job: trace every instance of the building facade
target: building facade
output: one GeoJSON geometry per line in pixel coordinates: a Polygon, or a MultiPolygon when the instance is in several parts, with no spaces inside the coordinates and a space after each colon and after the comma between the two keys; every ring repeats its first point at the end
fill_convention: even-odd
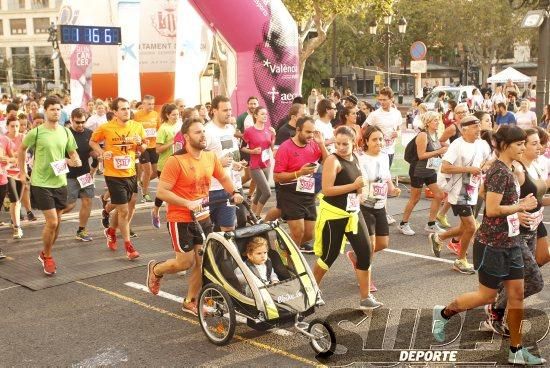
{"type": "Polygon", "coordinates": [[[56,23],[58,13],[62,0],[0,0],[0,48],[0,85],[4,91],[13,93],[31,90],[42,92],[48,89],[61,88],[65,73],[65,68],[60,58],[52,59],[53,48],[48,39],[48,29],[52,22],[56,23]]]}

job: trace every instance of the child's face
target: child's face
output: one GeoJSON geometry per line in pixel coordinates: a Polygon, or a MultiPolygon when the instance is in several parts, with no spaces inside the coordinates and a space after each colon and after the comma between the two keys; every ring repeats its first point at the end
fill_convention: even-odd
{"type": "Polygon", "coordinates": [[[248,259],[254,264],[257,265],[263,264],[266,262],[267,258],[267,248],[266,246],[262,246],[255,249],[251,252],[247,254],[248,259]]]}

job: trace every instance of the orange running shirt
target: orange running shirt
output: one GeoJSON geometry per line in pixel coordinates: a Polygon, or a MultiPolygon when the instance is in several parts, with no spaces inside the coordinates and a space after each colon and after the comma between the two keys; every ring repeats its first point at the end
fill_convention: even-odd
{"type": "Polygon", "coordinates": [[[133,138],[137,135],[143,140],[145,136],[143,125],[132,120],[127,121],[125,125],[121,124],[117,120],[113,120],[99,126],[92,134],[91,140],[97,143],[104,141],[104,146],[103,151],[112,151],[112,159],[104,160],[104,175],[114,177],[130,177],[136,175],[135,165],[136,151],[136,145],[133,138]]]}
{"type": "Polygon", "coordinates": [[[143,125],[145,132],[148,144],[148,148],[156,148],[156,140],[157,132],[159,128],[160,124],[160,118],[158,113],[154,110],[148,113],[147,113],[142,110],[137,110],[134,115],[134,121],[139,122],[143,125]]]}
{"type": "MultiPolygon", "coordinates": [[[[160,180],[172,186],[172,192],[181,197],[188,200],[195,200],[208,197],[211,179],[213,177],[219,180],[225,176],[225,172],[220,161],[214,152],[202,151],[201,155],[199,159],[194,158],[188,153],[181,155],[170,156],[167,160],[161,174],[160,180]]],[[[167,222],[192,222],[191,214],[189,209],[185,207],[171,204],[167,204],[167,222]]]]}

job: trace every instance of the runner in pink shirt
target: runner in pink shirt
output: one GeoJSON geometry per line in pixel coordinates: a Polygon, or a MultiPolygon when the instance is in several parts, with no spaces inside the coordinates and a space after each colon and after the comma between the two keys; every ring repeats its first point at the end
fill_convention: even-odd
{"type": "Polygon", "coordinates": [[[268,116],[267,110],[263,107],[257,107],[253,115],[254,125],[245,130],[242,139],[248,146],[240,149],[245,153],[250,153],[250,171],[252,179],[256,184],[256,190],[253,197],[252,208],[253,212],[259,217],[265,204],[271,195],[271,190],[269,185],[269,181],[271,162],[271,158],[275,137],[274,131],[272,130],[267,122],[268,116]]]}

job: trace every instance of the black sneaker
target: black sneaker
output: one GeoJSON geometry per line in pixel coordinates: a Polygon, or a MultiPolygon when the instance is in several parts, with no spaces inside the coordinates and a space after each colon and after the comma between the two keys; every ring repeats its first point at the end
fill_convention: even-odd
{"type": "Polygon", "coordinates": [[[2,259],[6,258],[6,256],[3,252],[1,248],[0,249],[0,259],[2,259]]]}
{"type": "Polygon", "coordinates": [[[110,217],[109,213],[104,210],[102,212],[102,217],[101,221],[102,225],[105,229],[109,228],[109,223],[110,217]]]}
{"type": "Polygon", "coordinates": [[[131,228],[130,231],[130,238],[138,238],[138,236],[131,228]]]}
{"type": "Polygon", "coordinates": [[[34,215],[32,211],[28,211],[27,213],[27,217],[28,221],[35,222],[33,221],[37,221],[37,219],[35,215],[34,215]]]}
{"type": "Polygon", "coordinates": [[[487,329],[492,331],[495,333],[505,337],[509,337],[510,336],[510,332],[508,327],[504,321],[502,320],[488,318],[484,321],[483,326],[487,329]]]}
{"type": "Polygon", "coordinates": [[[301,252],[305,254],[310,254],[314,253],[313,247],[312,245],[312,241],[309,241],[303,244],[299,247],[300,251],[301,252]]]}

